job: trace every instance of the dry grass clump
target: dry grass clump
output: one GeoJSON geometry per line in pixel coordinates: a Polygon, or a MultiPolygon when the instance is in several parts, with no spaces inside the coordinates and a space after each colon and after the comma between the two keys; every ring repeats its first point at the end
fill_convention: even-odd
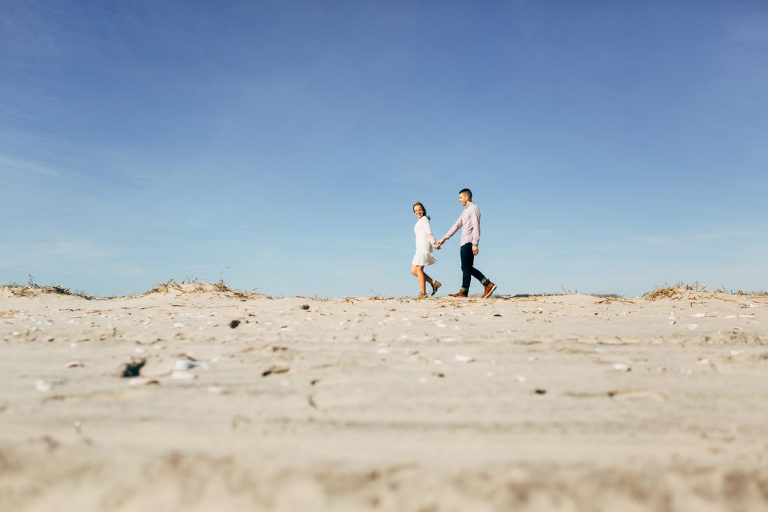
{"type": "Polygon", "coordinates": [[[40,293],[47,293],[71,296],[77,296],[89,300],[95,298],[81,291],[72,291],[68,288],[56,284],[44,286],[36,284],[30,274],[27,285],[21,285],[17,283],[12,283],[0,286],[0,288],[5,289],[17,296],[22,297],[29,297],[34,296],[40,293]]]}
{"type": "Polygon", "coordinates": [[[641,297],[651,300],[656,300],[668,298],[673,299],[683,299],[683,290],[691,290],[692,288],[682,283],[678,283],[672,286],[668,286],[666,282],[664,285],[651,291],[644,293],[641,297]]]}
{"type": "Polygon", "coordinates": [[[717,290],[710,290],[707,286],[701,285],[696,281],[693,285],[680,282],[670,286],[666,282],[664,285],[642,295],[641,297],[650,300],[671,299],[675,300],[690,299],[718,298],[722,299],[724,295],[731,294],[724,288],[717,290]]]}
{"type": "Polygon", "coordinates": [[[734,295],[743,296],[764,297],[768,297],[768,291],[750,291],[746,292],[741,290],[739,290],[733,293],[734,295]]]}
{"type": "Polygon", "coordinates": [[[214,283],[210,283],[203,281],[199,281],[196,279],[187,279],[183,280],[179,283],[172,279],[140,295],[144,296],[156,293],[160,293],[164,294],[176,292],[177,294],[198,293],[212,293],[210,292],[222,293],[228,296],[242,299],[253,298],[261,295],[252,292],[248,292],[230,288],[222,282],[214,283]]]}

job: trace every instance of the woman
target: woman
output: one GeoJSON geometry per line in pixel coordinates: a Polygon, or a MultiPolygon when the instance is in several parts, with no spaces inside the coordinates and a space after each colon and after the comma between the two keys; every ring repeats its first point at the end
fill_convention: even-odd
{"type": "Polygon", "coordinates": [[[431,295],[434,295],[440,287],[441,283],[429,277],[423,270],[425,265],[430,265],[436,262],[436,260],[431,253],[433,248],[439,249],[432,233],[429,218],[424,207],[419,201],[413,204],[413,211],[418,219],[414,227],[414,231],[416,240],[416,251],[412,262],[411,273],[417,277],[419,283],[420,291],[418,298],[423,298],[427,296],[425,288],[425,282],[431,283],[432,291],[431,295]]]}

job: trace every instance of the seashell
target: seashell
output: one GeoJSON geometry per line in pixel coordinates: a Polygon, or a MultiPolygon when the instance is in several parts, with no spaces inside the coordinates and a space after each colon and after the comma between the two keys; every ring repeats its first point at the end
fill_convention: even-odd
{"type": "Polygon", "coordinates": [[[181,380],[193,380],[197,378],[197,375],[194,373],[186,371],[175,371],[171,373],[171,378],[181,380]]]}
{"type": "Polygon", "coordinates": [[[180,359],[175,362],[174,366],[174,370],[179,371],[183,371],[191,369],[196,367],[200,364],[199,362],[187,359],[180,359]]]}
{"type": "Polygon", "coordinates": [[[631,367],[629,365],[622,363],[617,363],[613,365],[613,369],[620,371],[627,372],[631,371],[631,367]]]}

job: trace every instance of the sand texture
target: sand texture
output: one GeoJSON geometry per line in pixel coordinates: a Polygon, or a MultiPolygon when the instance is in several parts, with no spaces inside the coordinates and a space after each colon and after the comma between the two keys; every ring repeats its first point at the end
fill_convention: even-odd
{"type": "Polygon", "coordinates": [[[689,291],[657,300],[606,298],[581,295],[479,299],[273,299],[207,288],[176,286],[138,297],[91,300],[36,290],[0,288],[0,511],[334,510],[439,511],[715,511],[768,510],[768,297],[689,291]]]}

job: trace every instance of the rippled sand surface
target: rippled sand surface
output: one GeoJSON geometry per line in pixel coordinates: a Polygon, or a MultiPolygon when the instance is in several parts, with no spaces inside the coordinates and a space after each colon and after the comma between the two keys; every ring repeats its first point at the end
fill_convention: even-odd
{"type": "Polygon", "coordinates": [[[31,290],[0,288],[0,511],[95,510],[390,510],[421,511],[766,510],[768,499],[768,297],[691,292],[661,300],[605,298],[580,295],[478,299],[275,299],[180,285],[137,298],[90,299],[31,290]]]}

